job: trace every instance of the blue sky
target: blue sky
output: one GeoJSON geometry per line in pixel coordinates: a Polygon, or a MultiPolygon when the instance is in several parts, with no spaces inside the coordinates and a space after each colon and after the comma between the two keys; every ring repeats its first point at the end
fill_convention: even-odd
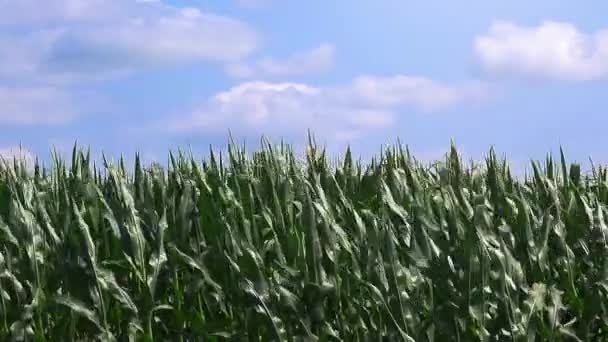
{"type": "Polygon", "coordinates": [[[47,157],[53,145],[65,153],[75,141],[112,155],[140,151],[148,160],[164,159],[169,148],[190,148],[202,156],[209,145],[220,146],[227,141],[229,130],[238,141],[247,141],[255,147],[261,134],[303,145],[308,127],[335,152],[349,144],[362,156],[379,151],[381,145],[401,140],[423,159],[439,158],[453,138],[466,156],[479,159],[492,145],[518,165],[557,151],[561,143],[570,159],[585,162],[589,156],[599,162],[608,161],[603,130],[608,124],[604,110],[608,105],[608,21],[608,2],[509,1],[500,3],[483,1],[350,1],[240,0],[210,1],[48,0],[42,6],[38,0],[8,0],[0,2],[0,149],[0,154],[9,155],[22,143],[26,154],[47,157]]]}

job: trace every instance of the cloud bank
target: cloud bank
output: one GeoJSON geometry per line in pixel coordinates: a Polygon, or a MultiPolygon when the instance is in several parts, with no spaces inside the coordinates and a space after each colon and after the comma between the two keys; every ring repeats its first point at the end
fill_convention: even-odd
{"type": "Polygon", "coordinates": [[[164,127],[176,133],[214,131],[229,126],[234,133],[255,135],[278,133],[282,135],[307,133],[308,128],[326,137],[336,140],[350,140],[358,138],[374,130],[388,127],[394,123],[402,111],[436,112],[469,102],[482,100],[487,90],[485,84],[477,82],[467,82],[455,84],[436,81],[427,78],[400,75],[391,77],[361,76],[344,85],[320,87],[301,83],[256,81],[246,82],[211,96],[203,103],[190,110],[188,115],[174,115],[164,127]]]}
{"type": "Polygon", "coordinates": [[[238,20],[205,12],[195,8],[172,6],[159,1],[97,0],[48,0],[42,3],[36,0],[0,0],[0,110],[0,124],[46,124],[67,122],[78,115],[77,104],[84,104],[73,90],[92,82],[123,77],[145,69],[199,63],[236,63],[257,48],[259,41],[259,34],[246,24],[238,20]]]}
{"type": "Polygon", "coordinates": [[[0,58],[6,62],[0,69],[0,77],[21,77],[25,74],[35,75],[46,80],[66,80],[100,78],[122,74],[143,68],[199,62],[235,62],[245,57],[257,47],[260,36],[246,24],[234,19],[204,12],[194,8],[175,7],[155,1],[95,0],[46,0],[44,11],[39,10],[39,1],[28,0],[0,2],[0,58]]]}

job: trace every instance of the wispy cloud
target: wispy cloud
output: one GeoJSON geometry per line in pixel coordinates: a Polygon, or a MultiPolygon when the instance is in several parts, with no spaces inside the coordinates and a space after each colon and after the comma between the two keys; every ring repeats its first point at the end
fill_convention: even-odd
{"type": "Polygon", "coordinates": [[[339,89],[337,93],[355,103],[365,103],[380,107],[400,107],[404,106],[430,112],[442,110],[460,103],[464,100],[471,100],[478,99],[486,95],[487,84],[477,81],[470,81],[452,84],[431,79],[424,77],[400,75],[385,77],[367,75],[356,78],[349,86],[339,89]]]}
{"type": "Polygon", "coordinates": [[[168,125],[163,124],[164,130],[168,127],[174,132],[215,131],[221,130],[229,124],[232,131],[241,134],[299,134],[311,129],[328,138],[340,140],[353,140],[375,130],[387,127],[395,123],[401,110],[408,109],[431,112],[443,110],[467,101],[475,101],[483,98],[486,90],[483,84],[474,82],[470,83],[451,84],[420,77],[400,76],[391,77],[361,76],[344,85],[317,87],[302,83],[247,82],[216,94],[191,110],[188,116],[174,115],[168,125]]]}
{"type": "Polygon", "coordinates": [[[608,78],[608,29],[590,33],[581,32],[571,23],[551,21],[546,21],[537,26],[530,27],[522,26],[506,21],[496,21],[490,28],[488,32],[476,38],[474,44],[474,50],[483,70],[494,76],[510,78],[519,77],[556,80],[583,81],[604,79],[608,78]]]}
{"type": "Polygon", "coordinates": [[[317,74],[327,71],[333,66],[335,55],[335,47],[329,43],[324,43],[315,48],[308,50],[296,53],[282,60],[268,57],[262,58],[253,62],[242,62],[230,64],[226,67],[226,72],[231,76],[239,78],[273,78],[291,76],[296,76],[317,74]]]}

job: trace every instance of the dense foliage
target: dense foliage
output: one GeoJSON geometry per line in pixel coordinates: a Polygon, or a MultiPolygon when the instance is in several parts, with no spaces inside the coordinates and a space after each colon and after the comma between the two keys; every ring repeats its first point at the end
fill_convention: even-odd
{"type": "Polygon", "coordinates": [[[531,176],[520,180],[512,176],[506,163],[490,152],[483,164],[464,166],[454,147],[443,162],[424,166],[399,146],[383,152],[381,156],[366,164],[354,161],[349,151],[333,164],[314,143],[300,160],[286,144],[274,147],[266,143],[252,155],[232,144],[226,157],[210,154],[202,163],[185,154],[171,155],[167,167],[143,167],[137,157],[133,171],[127,171],[123,162],[95,168],[87,152],[75,149],[70,166],[57,157],[49,169],[36,165],[30,170],[20,161],[8,161],[0,170],[0,340],[78,340],[331,341],[533,341],[606,340],[608,320],[608,228],[606,224],[608,197],[608,174],[603,167],[583,176],[578,165],[558,162],[531,163],[531,176]]]}

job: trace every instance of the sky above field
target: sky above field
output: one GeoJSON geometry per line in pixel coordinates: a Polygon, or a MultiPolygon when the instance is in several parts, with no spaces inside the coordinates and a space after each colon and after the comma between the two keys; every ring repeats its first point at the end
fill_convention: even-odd
{"type": "Polygon", "coordinates": [[[75,142],[114,156],[139,152],[148,160],[165,161],[169,149],[189,149],[203,157],[209,145],[223,146],[231,133],[235,140],[256,147],[262,134],[277,142],[282,138],[298,146],[305,144],[308,128],[334,152],[350,144],[356,153],[365,156],[398,139],[422,159],[440,158],[452,139],[467,157],[478,159],[493,146],[518,166],[563,147],[570,160],[608,162],[605,133],[608,124],[608,1],[491,1],[319,0],[179,0],[150,1],[106,0],[0,0],[0,154],[11,155],[21,143],[26,154],[47,157],[52,147],[65,154],[75,142]]]}

